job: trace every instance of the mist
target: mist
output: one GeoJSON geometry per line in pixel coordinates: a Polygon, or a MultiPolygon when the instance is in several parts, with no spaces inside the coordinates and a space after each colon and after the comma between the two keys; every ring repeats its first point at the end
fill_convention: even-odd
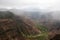
{"type": "MultiPolygon", "coordinates": [[[[1,10],[5,11],[3,10],[7,11],[5,10],[14,11],[15,14],[20,15],[26,13],[24,12],[30,12],[34,11],[32,12],[36,11],[41,12],[38,14],[48,14],[46,13],[51,14],[52,14],[54,20],[55,19],[60,20],[59,16],[60,18],[59,14],[60,16],[60,0],[0,0],[0,10],[1,10]]],[[[28,14],[29,14],[30,13],[28,13],[28,14]]]]}

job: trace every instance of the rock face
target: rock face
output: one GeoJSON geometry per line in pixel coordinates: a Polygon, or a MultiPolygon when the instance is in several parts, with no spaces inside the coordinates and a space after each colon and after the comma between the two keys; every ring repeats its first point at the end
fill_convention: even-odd
{"type": "Polygon", "coordinates": [[[26,36],[30,35],[28,36],[32,35],[36,35],[41,33],[39,29],[38,31],[37,27],[36,29],[34,23],[28,19],[26,19],[22,17],[15,15],[12,13],[8,11],[1,11],[0,14],[0,40],[26,40],[26,36]]]}

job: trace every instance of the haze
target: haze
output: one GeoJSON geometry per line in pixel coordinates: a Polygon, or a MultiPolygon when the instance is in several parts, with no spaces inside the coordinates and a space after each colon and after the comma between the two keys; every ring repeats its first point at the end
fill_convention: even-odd
{"type": "Polygon", "coordinates": [[[60,0],[0,0],[0,8],[10,8],[8,9],[13,8],[18,8],[19,10],[19,8],[23,9],[31,6],[33,7],[36,6],[41,9],[45,9],[52,10],[60,10],[60,0]]]}

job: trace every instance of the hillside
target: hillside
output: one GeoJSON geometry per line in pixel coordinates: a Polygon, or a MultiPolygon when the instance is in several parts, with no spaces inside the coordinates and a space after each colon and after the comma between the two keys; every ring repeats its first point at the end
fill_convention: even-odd
{"type": "Polygon", "coordinates": [[[15,15],[12,13],[8,11],[1,11],[0,14],[0,40],[26,40],[26,37],[33,36],[37,35],[41,33],[41,31],[35,27],[34,23],[28,19],[15,15]]]}
{"type": "MultiPolygon", "coordinates": [[[[59,14],[59,12],[57,12],[57,14],[55,14],[55,12],[47,12],[47,13],[44,13],[44,14],[40,12],[27,12],[26,15],[23,15],[31,19],[32,20],[37,24],[38,29],[40,29],[40,31],[42,31],[42,32],[46,32],[46,31],[48,32],[49,38],[54,38],[54,36],[56,36],[56,35],[60,35],[60,20],[59,20],[59,17],[58,14],[59,14]],[[30,13],[29,15],[28,13],[30,13]],[[58,17],[56,18],[56,17],[58,17]],[[52,14],[53,14],[53,15],[52,14]],[[48,31],[47,30],[48,30],[48,31]]],[[[60,38],[60,36],[58,38],[60,38]]],[[[57,38],[57,37],[56,37],[57,38]]],[[[54,40],[54,39],[53,39],[54,40]]]]}

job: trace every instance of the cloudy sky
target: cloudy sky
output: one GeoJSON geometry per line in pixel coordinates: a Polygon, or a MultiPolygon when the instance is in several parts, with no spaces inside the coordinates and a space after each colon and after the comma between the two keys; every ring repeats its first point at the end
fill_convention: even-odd
{"type": "Polygon", "coordinates": [[[9,8],[13,7],[14,9],[14,7],[19,8],[26,8],[31,6],[32,7],[36,6],[37,8],[46,9],[56,10],[60,10],[60,0],[0,0],[0,8],[4,7],[9,8]]]}

